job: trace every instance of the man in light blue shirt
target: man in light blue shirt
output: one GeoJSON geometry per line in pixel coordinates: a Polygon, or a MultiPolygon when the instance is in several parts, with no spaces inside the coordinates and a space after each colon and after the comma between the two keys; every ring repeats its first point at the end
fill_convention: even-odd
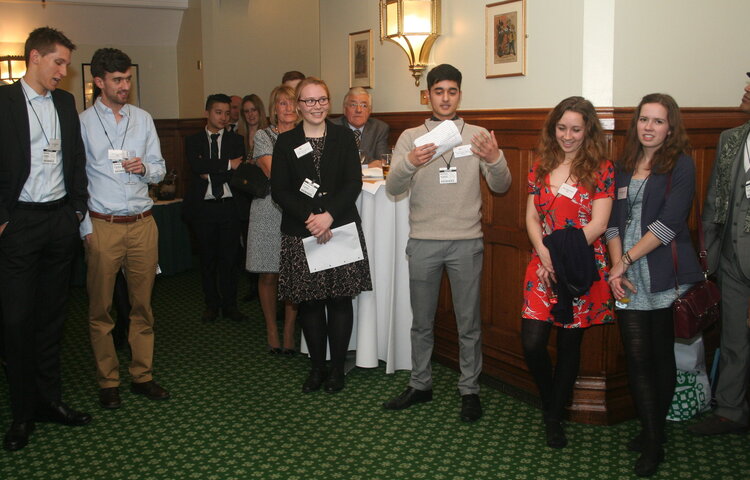
{"type": "Polygon", "coordinates": [[[130,58],[119,49],[105,48],[96,51],[91,62],[92,77],[101,94],[90,107],[80,115],[81,132],[86,152],[86,171],[89,178],[89,211],[79,229],[88,251],[87,287],[89,296],[89,318],[90,336],[96,363],[100,405],[104,408],[118,408],[121,404],[119,393],[119,364],[111,333],[114,325],[110,312],[115,281],[118,271],[123,270],[129,287],[131,300],[129,341],[131,349],[131,391],[153,400],[168,399],[170,394],[153,380],[154,320],[151,305],[151,298],[158,260],[158,229],[151,210],[153,203],[148,194],[148,184],[161,182],[165,174],[165,162],[161,155],[160,144],[152,118],[147,112],[128,103],[132,74],[130,58]]]}

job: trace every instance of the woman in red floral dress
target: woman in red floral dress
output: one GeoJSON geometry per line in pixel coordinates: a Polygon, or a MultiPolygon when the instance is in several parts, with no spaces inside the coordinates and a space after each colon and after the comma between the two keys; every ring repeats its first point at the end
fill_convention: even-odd
{"type": "Polygon", "coordinates": [[[606,159],[603,133],[593,105],[583,97],[571,97],[564,100],[551,111],[542,130],[539,148],[539,160],[535,163],[528,176],[529,193],[526,212],[526,228],[534,250],[525,275],[521,335],[526,363],[540,391],[547,444],[553,448],[562,448],[568,443],[561,423],[565,407],[572,393],[580,361],[580,346],[585,327],[614,321],[612,296],[606,281],[607,265],[602,237],[607,225],[614,198],[614,172],[612,163],[606,159]],[[581,228],[587,244],[593,247],[594,259],[599,275],[585,294],[572,300],[573,320],[564,324],[550,312],[557,301],[554,285],[557,280],[549,250],[542,240],[554,231],[565,228],[581,228]],[[557,365],[553,368],[547,347],[552,326],[557,327],[557,365]]]}

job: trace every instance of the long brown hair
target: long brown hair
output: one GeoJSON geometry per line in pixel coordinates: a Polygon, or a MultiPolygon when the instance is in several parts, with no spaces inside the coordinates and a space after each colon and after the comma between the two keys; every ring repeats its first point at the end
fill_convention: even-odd
{"type": "Polygon", "coordinates": [[[244,114],[244,107],[247,102],[252,103],[258,113],[259,121],[257,126],[257,130],[261,130],[267,127],[268,125],[265,109],[263,102],[257,94],[251,94],[242,97],[240,119],[239,119],[237,132],[244,137],[246,150],[251,154],[251,147],[254,143],[254,139],[249,137],[248,133],[250,129],[244,114]]]}
{"type": "Polygon", "coordinates": [[[659,174],[667,173],[673,169],[678,156],[690,148],[689,139],[685,130],[679,107],[674,99],[669,94],[653,93],[643,97],[635,111],[626,135],[623,154],[616,163],[617,168],[623,171],[630,172],[635,171],[636,166],[643,153],[643,148],[637,134],[637,126],[643,104],[657,103],[663,106],[667,111],[667,119],[669,126],[669,133],[663,144],[654,154],[651,164],[651,172],[659,174]]]}
{"type": "Polygon", "coordinates": [[[584,122],[585,132],[583,142],[571,164],[571,175],[589,191],[593,191],[596,184],[596,175],[600,168],[601,161],[605,158],[606,147],[602,128],[595,110],[591,102],[581,96],[572,96],[561,101],[549,114],[542,129],[540,141],[537,151],[540,158],[535,174],[535,183],[541,186],[547,174],[556,168],[564,159],[564,153],[556,140],[556,132],[557,124],[565,113],[570,111],[581,114],[584,122]]]}

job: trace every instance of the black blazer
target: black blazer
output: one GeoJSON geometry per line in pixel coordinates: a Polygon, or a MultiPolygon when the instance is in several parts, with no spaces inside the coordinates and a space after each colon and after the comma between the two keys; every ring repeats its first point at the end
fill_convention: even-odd
{"type": "MultiPolygon", "coordinates": [[[[9,86],[0,86],[0,224],[7,222],[16,205],[24,185],[29,176],[31,159],[29,119],[25,98],[20,81],[9,86]]],[[[57,89],[52,92],[52,97],[58,116],[61,129],[62,166],[65,187],[69,201],[74,210],[83,213],[87,212],[87,179],[85,171],[85,151],[80,132],[80,123],[73,96],[65,91],[57,89]]]]}
{"type": "MultiPolygon", "coordinates": [[[[224,131],[222,138],[219,159],[210,159],[210,145],[205,129],[185,139],[185,150],[190,173],[190,180],[188,190],[185,196],[183,207],[183,217],[187,220],[201,219],[203,201],[209,182],[200,175],[208,174],[212,183],[229,183],[233,170],[227,170],[227,164],[228,160],[239,157],[244,157],[245,149],[242,137],[235,133],[224,131]]],[[[232,189],[232,196],[241,195],[232,189]]]]}
{"type": "Polygon", "coordinates": [[[311,235],[305,226],[305,222],[311,213],[328,212],[333,218],[332,229],[353,222],[360,223],[360,219],[356,206],[356,200],[362,189],[362,175],[354,136],[349,129],[326,120],[327,133],[320,166],[321,178],[315,173],[311,152],[298,159],[293,150],[306,142],[302,123],[292,130],[283,133],[279,136],[274,148],[272,161],[271,188],[273,200],[283,209],[281,231],[289,235],[305,237],[311,235]],[[320,185],[315,198],[311,198],[299,190],[307,177],[320,185]]]}
{"type": "MultiPolygon", "coordinates": [[[[643,189],[642,198],[641,233],[645,234],[652,223],[659,222],[675,233],[678,262],[678,284],[696,283],[704,278],[701,270],[688,228],[687,219],[692,206],[695,189],[695,167],[693,159],[684,153],[677,160],[671,174],[671,185],[669,195],[667,189],[670,174],[652,174],[643,189]]],[[[671,243],[661,245],[647,255],[647,259],[651,281],[651,293],[674,288],[675,282],[671,243]]],[[[608,227],[617,227],[622,241],[624,235],[628,212],[628,199],[624,198],[615,200],[608,227]]],[[[617,169],[615,177],[615,186],[618,198],[620,188],[629,187],[633,172],[627,172],[617,169]]]]}

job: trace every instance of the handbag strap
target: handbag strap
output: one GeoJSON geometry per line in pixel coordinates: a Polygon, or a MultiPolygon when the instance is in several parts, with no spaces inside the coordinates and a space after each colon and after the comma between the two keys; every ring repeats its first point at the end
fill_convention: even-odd
{"type": "MultiPolygon", "coordinates": [[[[699,251],[698,255],[701,268],[705,278],[708,274],[707,251],[705,245],[705,240],[702,222],[702,215],[700,202],[697,201],[697,195],[694,194],[693,199],[693,208],[698,212],[698,228],[697,228],[699,247],[699,251]]],[[[675,238],[671,242],[671,247],[673,263],[673,269],[675,276],[675,290],[679,290],[679,286],[677,277],[678,263],[676,243],[675,238]]],[[[671,189],[672,177],[672,173],[671,171],[668,180],[665,196],[669,196],[671,189]]]]}

